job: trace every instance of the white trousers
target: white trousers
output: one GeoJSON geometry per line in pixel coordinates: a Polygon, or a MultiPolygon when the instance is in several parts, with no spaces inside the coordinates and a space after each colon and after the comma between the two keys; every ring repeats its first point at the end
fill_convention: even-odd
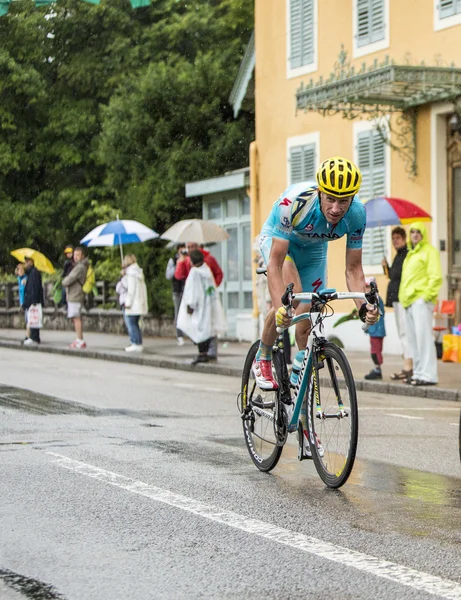
{"type": "Polygon", "coordinates": [[[405,310],[405,319],[407,330],[408,341],[413,351],[413,378],[416,379],[433,383],[438,383],[437,363],[437,359],[433,333],[433,316],[434,304],[419,299],[405,310]]]}
{"type": "Polygon", "coordinates": [[[411,346],[409,343],[407,332],[405,314],[405,310],[399,302],[393,302],[392,307],[393,305],[395,317],[398,335],[402,345],[404,359],[413,359],[413,354],[411,346]]]}

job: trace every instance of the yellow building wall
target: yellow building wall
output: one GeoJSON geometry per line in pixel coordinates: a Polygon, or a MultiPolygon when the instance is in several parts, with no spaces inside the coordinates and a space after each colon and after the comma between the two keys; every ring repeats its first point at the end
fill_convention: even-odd
{"type": "MultiPolygon", "coordinates": [[[[461,37],[461,25],[438,31],[434,31],[434,0],[389,0],[390,45],[387,49],[353,59],[353,0],[318,0],[317,51],[318,71],[290,79],[287,78],[287,0],[255,0],[255,29],[256,51],[255,87],[256,109],[256,142],[258,157],[258,208],[255,212],[254,230],[259,231],[273,204],[288,183],[287,139],[313,132],[320,132],[319,162],[334,154],[354,158],[354,121],[345,120],[339,115],[325,118],[314,112],[296,112],[296,92],[301,82],[318,81],[320,77],[328,78],[338,58],[342,43],[357,71],[363,63],[370,67],[376,58],[381,63],[387,55],[398,64],[420,64],[422,60],[428,65],[435,65],[437,60],[443,59],[443,65],[449,66],[451,62],[459,60],[459,41],[461,37]]],[[[390,157],[390,180],[388,188],[391,195],[413,201],[429,212],[431,184],[430,159],[430,106],[424,106],[418,110],[417,131],[417,178],[409,179],[402,158],[392,150],[390,157]]],[[[340,240],[329,244],[328,273],[330,286],[345,290],[344,263],[345,240],[340,240]]],[[[386,288],[383,277],[379,283],[386,288]]]]}

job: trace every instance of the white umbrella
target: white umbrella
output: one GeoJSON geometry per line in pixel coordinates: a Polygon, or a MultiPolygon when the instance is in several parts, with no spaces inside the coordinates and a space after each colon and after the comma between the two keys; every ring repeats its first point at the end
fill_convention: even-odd
{"type": "Polygon", "coordinates": [[[122,245],[125,244],[143,242],[158,237],[159,234],[146,226],[136,221],[130,220],[120,220],[117,216],[117,220],[100,225],[95,228],[86,235],[80,242],[85,245],[90,247],[99,246],[112,246],[119,245],[122,261],[123,255],[122,245]]]}
{"type": "Polygon", "coordinates": [[[206,221],[199,219],[190,219],[177,222],[161,235],[162,239],[170,240],[176,243],[191,243],[204,244],[223,241],[229,238],[228,233],[220,226],[210,221],[206,221]]]}

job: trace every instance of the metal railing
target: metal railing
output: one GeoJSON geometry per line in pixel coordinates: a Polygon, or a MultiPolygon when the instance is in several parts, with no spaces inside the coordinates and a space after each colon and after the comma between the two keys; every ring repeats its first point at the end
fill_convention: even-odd
{"type": "MultiPolygon", "coordinates": [[[[90,308],[108,309],[111,308],[119,309],[118,297],[115,292],[116,282],[97,281],[96,286],[98,293],[95,295],[91,294],[85,299],[90,308]]],[[[6,283],[0,283],[0,308],[9,309],[20,307],[19,298],[18,283],[8,282],[6,283]]],[[[53,283],[44,283],[43,287],[44,295],[44,307],[49,307],[53,308],[55,305],[53,299],[53,283]]]]}

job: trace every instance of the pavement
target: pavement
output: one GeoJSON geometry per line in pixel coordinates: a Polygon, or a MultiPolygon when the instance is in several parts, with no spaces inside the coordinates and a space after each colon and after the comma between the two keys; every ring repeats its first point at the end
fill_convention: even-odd
{"type": "MultiPolygon", "coordinates": [[[[86,350],[71,350],[68,345],[75,339],[72,331],[59,331],[43,330],[41,334],[42,342],[38,348],[25,347],[21,345],[24,335],[23,330],[9,329],[0,329],[0,347],[37,352],[43,352],[126,363],[228,376],[240,377],[246,355],[251,344],[247,342],[219,341],[218,361],[209,363],[194,365],[189,364],[197,353],[196,346],[188,340],[183,347],[177,347],[176,338],[144,338],[144,352],[140,354],[129,354],[124,350],[128,343],[128,336],[105,333],[85,333],[86,350]]],[[[461,363],[445,363],[438,361],[439,384],[435,386],[421,387],[414,387],[390,380],[390,375],[401,370],[402,360],[398,355],[385,355],[384,360],[382,381],[367,381],[362,378],[373,367],[368,353],[347,351],[346,353],[356,380],[357,390],[444,400],[461,401],[461,363]]]]}

